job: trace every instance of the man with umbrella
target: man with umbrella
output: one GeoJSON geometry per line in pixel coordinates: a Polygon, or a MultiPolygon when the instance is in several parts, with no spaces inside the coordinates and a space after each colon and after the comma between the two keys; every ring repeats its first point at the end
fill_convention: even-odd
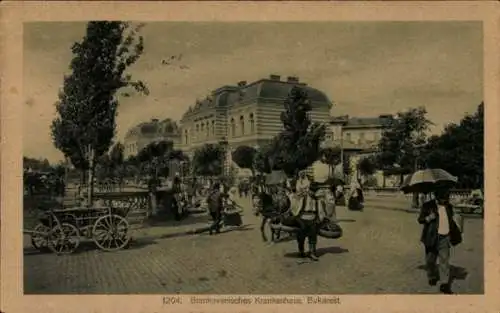
{"type": "Polygon", "coordinates": [[[437,169],[429,169],[416,172],[408,177],[402,185],[402,189],[405,193],[414,192],[420,192],[428,195],[433,193],[435,198],[429,198],[421,207],[420,213],[418,217],[418,222],[423,225],[421,240],[425,248],[425,257],[427,274],[430,285],[435,286],[440,280],[440,292],[447,294],[452,294],[451,286],[450,267],[450,247],[458,244],[462,241],[461,233],[453,218],[454,213],[453,208],[449,202],[449,189],[457,180],[455,177],[443,170],[437,169]],[[439,261],[439,266],[436,265],[437,261],[439,261]]]}

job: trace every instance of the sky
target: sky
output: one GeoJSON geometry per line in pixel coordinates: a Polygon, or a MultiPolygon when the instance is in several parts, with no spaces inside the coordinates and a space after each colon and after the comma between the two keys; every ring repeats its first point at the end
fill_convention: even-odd
{"type": "MultiPolygon", "coordinates": [[[[150,90],[150,96],[136,95],[120,99],[117,121],[117,140],[122,141],[127,130],[137,124],[155,118],[171,118],[178,120],[188,107],[198,98],[202,99],[213,89],[243,80],[250,82],[276,74],[283,76],[297,76],[303,82],[324,92],[334,104],[331,115],[370,116],[395,113],[412,107],[425,106],[434,125],[431,132],[439,133],[447,123],[459,121],[466,113],[473,113],[483,99],[483,45],[482,24],[478,22],[264,22],[257,23],[227,22],[156,22],[146,24],[141,30],[145,44],[144,54],[129,71],[133,78],[143,80],[150,90]],[[162,65],[162,60],[181,53],[182,58],[176,66],[162,65]]],[[[86,23],[68,22],[39,22],[24,24],[23,76],[24,114],[23,139],[24,155],[56,162],[62,159],[62,155],[53,145],[50,133],[50,125],[56,114],[54,106],[65,75],[70,73],[69,66],[72,57],[71,46],[83,38],[86,28],[86,23]]]]}

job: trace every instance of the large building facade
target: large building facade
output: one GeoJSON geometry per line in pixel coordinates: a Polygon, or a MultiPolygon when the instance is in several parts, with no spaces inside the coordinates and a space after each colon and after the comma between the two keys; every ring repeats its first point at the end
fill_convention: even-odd
{"type": "Polygon", "coordinates": [[[223,144],[226,149],[226,169],[233,165],[241,176],[250,175],[249,171],[240,169],[231,161],[231,153],[239,146],[245,145],[257,148],[267,143],[284,128],[279,116],[284,110],[284,100],[294,86],[300,86],[307,91],[312,107],[311,118],[313,122],[319,122],[327,125],[327,132],[323,147],[341,147],[345,156],[350,158],[351,173],[356,173],[356,166],[360,159],[374,153],[384,130],[389,126],[392,120],[392,115],[381,115],[377,117],[363,118],[344,116],[332,117],[330,113],[332,106],[331,100],[321,91],[309,86],[295,77],[288,77],[284,79],[277,75],[270,75],[270,77],[251,82],[241,81],[233,85],[228,85],[215,89],[202,100],[197,100],[183,115],[178,125],[168,118],[162,121],[155,119],[149,122],[142,123],[130,129],[125,138],[125,156],[133,155],[152,142],[162,140],[172,140],[176,149],[181,150],[191,158],[195,150],[206,144],[223,144]]]}
{"type": "MultiPolygon", "coordinates": [[[[278,75],[271,76],[251,83],[241,81],[234,85],[226,85],[212,91],[205,99],[197,101],[195,105],[189,108],[180,121],[181,142],[179,146],[187,155],[192,155],[195,150],[205,144],[223,143],[226,147],[226,167],[233,165],[231,161],[231,154],[238,146],[245,145],[257,148],[268,142],[283,129],[280,115],[284,110],[284,101],[291,89],[295,86],[300,86],[307,91],[312,107],[311,118],[314,122],[329,123],[332,103],[324,93],[302,82],[296,77],[288,77],[284,80],[278,75]]],[[[245,171],[237,169],[243,176],[245,171]]]]}

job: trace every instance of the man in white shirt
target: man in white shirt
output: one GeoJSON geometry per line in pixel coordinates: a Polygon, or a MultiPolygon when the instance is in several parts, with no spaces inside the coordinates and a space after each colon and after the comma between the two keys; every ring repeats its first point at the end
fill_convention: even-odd
{"type": "Polygon", "coordinates": [[[419,223],[424,225],[422,232],[421,241],[425,247],[427,273],[430,285],[435,286],[440,280],[440,292],[447,294],[452,294],[451,288],[450,269],[450,250],[451,246],[450,237],[450,230],[453,222],[453,209],[449,203],[447,192],[435,192],[435,199],[429,198],[427,202],[423,203],[420,214],[418,219],[419,223]],[[439,266],[436,265],[437,261],[439,261],[439,266]]]}

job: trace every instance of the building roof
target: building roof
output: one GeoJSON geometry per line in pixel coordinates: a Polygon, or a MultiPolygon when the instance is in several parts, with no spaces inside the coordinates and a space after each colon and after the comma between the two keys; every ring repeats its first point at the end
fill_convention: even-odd
{"type": "Polygon", "coordinates": [[[263,79],[247,84],[245,81],[239,82],[237,86],[226,85],[212,91],[211,95],[202,100],[197,101],[195,105],[188,108],[183,117],[183,118],[195,113],[200,112],[208,108],[219,107],[225,107],[252,102],[259,100],[274,100],[283,101],[288,95],[291,89],[295,86],[299,86],[305,89],[313,106],[318,105],[332,107],[331,101],[324,93],[317,89],[308,86],[304,83],[299,82],[298,77],[290,77],[286,80],[281,80],[279,76],[273,75],[267,79],[263,79]]]}
{"type": "Polygon", "coordinates": [[[153,119],[148,122],[144,122],[137,125],[129,130],[126,135],[126,138],[132,136],[136,135],[145,136],[179,136],[179,129],[177,123],[169,118],[167,118],[163,120],[153,119]]]}
{"type": "Polygon", "coordinates": [[[332,117],[330,121],[333,123],[338,123],[342,124],[344,129],[354,128],[377,127],[389,127],[393,120],[393,116],[386,114],[375,117],[351,117],[348,115],[332,117]]]}

